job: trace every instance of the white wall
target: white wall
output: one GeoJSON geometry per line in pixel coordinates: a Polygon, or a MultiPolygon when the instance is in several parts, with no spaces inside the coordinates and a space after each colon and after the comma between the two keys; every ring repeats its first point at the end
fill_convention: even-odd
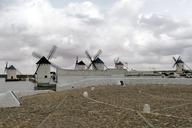
{"type": "Polygon", "coordinates": [[[169,78],[151,77],[128,77],[114,76],[116,77],[110,76],[91,76],[87,76],[83,77],[81,76],[67,77],[59,76],[57,87],[57,91],[60,91],[68,89],[77,88],[91,86],[108,85],[120,85],[120,81],[123,81],[125,85],[192,85],[192,79],[186,78],[169,78]]]}
{"type": "Polygon", "coordinates": [[[49,83],[50,79],[51,79],[50,68],[50,64],[41,64],[39,68],[38,69],[36,77],[36,79],[38,82],[39,83],[49,83]],[[46,75],[47,77],[48,78],[45,77],[46,75]]]}
{"type": "Polygon", "coordinates": [[[178,65],[176,65],[176,72],[180,74],[181,73],[183,73],[184,65],[183,63],[178,63],[178,65]]]}
{"type": "Polygon", "coordinates": [[[124,65],[116,65],[114,66],[118,69],[123,69],[124,67],[124,65]]]}
{"type": "Polygon", "coordinates": [[[86,66],[84,65],[76,65],[75,69],[78,70],[85,70],[86,68],[86,66]]]}
{"type": "Polygon", "coordinates": [[[99,70],[104,70],[104,64],[95,64],[95,65],[98,71],[99,70]]]}
{"type": "Polygon", "coordinates": [[[7,79],[17,79],[17,77],[16,70],[13,70],[7,69],[7,79]]]}
{"type": "Polygon", "coordinates": [[[78,72],[78,70],[62,69],[58,69],[57,71],[57,75],[60,76],[107,76],[116,75],[120,75],[124,76],[125,73],[126,75],[127,70],[119,70],[115,69],[105,70],[82,70],[84,71],[80,70],[78,72]]]}

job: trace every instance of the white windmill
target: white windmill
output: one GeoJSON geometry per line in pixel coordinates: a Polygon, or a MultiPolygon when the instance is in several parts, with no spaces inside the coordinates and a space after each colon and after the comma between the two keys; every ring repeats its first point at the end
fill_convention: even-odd
{"type": "Polygon", "coordinates": [[[80,61],[78,60],[78,56],[76,57],[75,70],[85,70],[86,69],[86,65],[82,60],[80,61]]]}
{"type": "Polygon", "coordinates": [[[55,66],[57,65],[51,63],[50,60],[53,56],[57,48],[55,45],[54,45],[50,51],[47,57],[47,59],[45,56],[41,56],[41,55],[35,52],[32,53],[33,56],[39,59],[40,60],[36,63],[37,67],[35,73],[35,80],[37,84],[37,87],[43,87],[56,86],[56,84],[53,78],[57,77],[56,76],[52,76],[51,73],[51,66],[55,67],[57,70],[58,66],[55,66]]]}
{"type": "Polygon", "coordinates": [[[114,59],[115,68],[119,70],[124,69],[124,65],[120,60],[119,62],[119,57],[116,59],[114,59]]]}
{"type": "Polygon", "coordinates": [[[5,81],[15,81],[22,80],[17,77],[18,72],[19,74],[23,74],[21,72],[12,65],[10,65],[9,67],[8,62],[6,62],[6,67],[5,65],[4,73],[6,73],[6,76],[5,81]]]}
{"type": "Polygon", "coordinates": [[[8,66],[8,62],[6,62],[6,64],[5,71],[7,75],[6,80],[6,81],[17,80],[17,72],[16,68],[12,65],[8,66]]]}
{"type": "Polygon", "coordinates": [[[87,50],[86,49],[85,54],[86,54],[88,59],[89,59],[91,63],[88,65],[87,69],[90,69],[92,65],[92,69],[95,70],[104,70],[104,66],[105,67],[108,69],[107,67],[104,63],[99,57],[101,55],[102,51],[103,50],[99,50],[96,55],[92,58],[87,50]]]}
{"type": "Polygon", "coordinates": [[[184,72],[184,62],[182,61],[180,56],[176,59],[177,58],[173,57],[174,62],[175,62],[173,66],[174,68],[176,65],[176,73],[181,74],[185,73],[184,72]]]}

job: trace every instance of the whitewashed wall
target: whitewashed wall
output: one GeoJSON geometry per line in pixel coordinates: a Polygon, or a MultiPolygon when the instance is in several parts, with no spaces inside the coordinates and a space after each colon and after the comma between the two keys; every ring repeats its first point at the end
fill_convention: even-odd
{"type": "Polygon", "coordinates": [[[127,77],[115,76],[117,77],[108,76],[88,77],[89,76],[83,77],[78,76],[70,77],[66,77],[60,76],[58,80],[57,89],[57,91],[65,90],[67,89],[85,87],[90,86],[107,85],[120,85],[120,81],[124,81],[122,82],[126,85],[192,85],[192,79],[186,78],[170,78],[152,77],[136,77],[138,78],[131,77],[127,77]]]}
{"type": "Polygon", "coordinates": [[[86,68],[86,66],[84,65],[76,65],[75,70],[85,70],[86,68]]]}
{"type": "Polygon", "coordinates": [[[50,65],[48,64],[41,64],[37,72],[37,76],[36,76],[38,83],[49,83],[51,77],[50,70],[50,65]],[[47,76],[47,78],[44,77],[47,76]]]}
{"type": "Polygon", "coordinates": [[[116,65],[114,66],[118,69],[123,69],[124,67],[124,65],[116,65]]]}
{"type": "Polygon", "coordinates": [[[16,70],[12,70],[8,69],[7,72],[7,79],[17,79],[17,74],[16,73],[17,71],[16,70]]]}
{"type": "Polygon", "coordinates": [[[98,71],[99,70],[104,70],[104,64],[96,63],[95,65],[98,71]]]}
{"type": "Polygon", "coordinates": [[[65,76],[111,76],[111,74],[122,75],[123,77],[125,73],[126,75],[127,70],[120,70],[114,69],[106,70],[102,71],[104,70],[93,70],[95,71],[89,70],[82,70],[84,71],[80,70],[78,72],[78,70],[62,69],[58,69],[57,72],[58,76],[62,76],[60,77],[65,76]]]}

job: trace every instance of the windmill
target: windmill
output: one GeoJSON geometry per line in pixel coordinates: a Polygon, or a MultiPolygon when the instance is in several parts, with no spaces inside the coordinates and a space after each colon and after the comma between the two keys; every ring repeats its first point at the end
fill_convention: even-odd
{"type": "Polygon", "coordinates": [[[177,59],[174,57],[173,56],[174,63],[173,68],[176,67],[176,73],[181,74],[184,72],[184,63],[181,58],[181,57],[180,55],[177,59]]]}
{"type": "Polygon", "coordinates": [[[118,69],[124,69],[124,65],[120,60],[119,62],[119,57],[115,59],[114,60],[115,68],[118,69]]]}
{"type": "MultiPolygon", "coordinates": [[[[192,75],[192,69],[190,68],[190,66],[187,65],[185,62],[183,61],[179,55],[178,59],[175,58],[175,57],[172,58],[174,59],[175,62],[174,64],[173,67],[175,67],[176,66],[176,72],[178,72],[181,71],[182,68],[182,73],[184,73],[186,75],[186,74],[189,74],[192,75]],[[186,67],[185,69],[184,66],[186,67]],[[180,68],[179,67],[180,67],[180,68]],[[186,69],[187,68],[187,69],[186,69]]],[[[191,77],[190,78],[191,78],[191,77]]]]}
{"type": "Polygon", "coordinates": [[[35,75],[36,79],[35,77],[37,84],[37,86],[48,86],[52,85],[49,83],[53,82],[54,78],[53,80],[54,77],[56,81],[56,76],[51,76],[50,69],[51,66],[57,69],[59,68],[58,66],[50,62],[50,58],[51,60],[53,56],[56,51],[57,47],[54,45],[51,49],[47,57],[43,56],[42,56],[39,54],[35,52],[32,53],[32,54],[34,57],[39,59],[40,60],[36,63],[37,65],[37,67],[35,73],[35,75]]]}
{"type": "Polygon", "coordinates": [[[119,57],[118,57],[114,59],[114,64],[117,64],[119,61],[119,57]]]}
{"type": "Polygon", "coordinates": [[[18,74],[23,74],[21,72],[12,65],[10,65],[9,67],[8,62],[6,62],[4,72],[5,75],[6,73],[6,77],[5,81],[15,81],[22,80],[18,78],[17,75],[18,74]]]}
{"type": "Polygon", "coordinates": [[[105,67],[108,69],[106,65],[104,63],[99,57],[101,55],[102,51],[100,48],[93,58],[91,56],[87,50],[86,49],[85,53],[87,57],[90,61],[90,63],[87,68],[88,70],[92,67],[93,70],[104,70],[104,66],[105,67]]]}
{"type": "Polygon", "coordinates": [[[80,62],[78,59],[78,55],[76,58],[75,66],[75,70],[85,70],[86,69],[86,65],[85,64],[82,60],[80,62]]]}

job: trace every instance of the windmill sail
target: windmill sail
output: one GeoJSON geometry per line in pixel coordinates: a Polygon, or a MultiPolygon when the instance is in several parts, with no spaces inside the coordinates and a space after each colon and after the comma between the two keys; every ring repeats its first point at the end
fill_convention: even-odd
{"type": "Polygon", "coordinates": [[[50,51],[47,57],[48,60],[51,59],[56,51],[57,47],[54,45],[50,51]]]}
{"type": "Polygon", "coordinates": [[[90,61],[90,63],[87,67],[87,69],[90,69],[92,65],[92,69],[95,70],[100,70],[104,69],[104,67],[108,68],[107,67],[104,63],[99,57],[101,55],[102,51],[103,50],[99,49],[96,54],[95,54],[93,58],[91,56],[87,50],[86,49],[85,53],[87,57],[90,61]],[[103,68],[100,64],[99,67],[97,66],[99,65],[96,66],[97,63],[98,65],[99,63],[103,65],[103,68]]]}
{"type": "Polygon", "coordinates": [[[6,73],[8,66],[8,62],[6,62],[6,67],[5,65],[4,73],[6,73]]]}

